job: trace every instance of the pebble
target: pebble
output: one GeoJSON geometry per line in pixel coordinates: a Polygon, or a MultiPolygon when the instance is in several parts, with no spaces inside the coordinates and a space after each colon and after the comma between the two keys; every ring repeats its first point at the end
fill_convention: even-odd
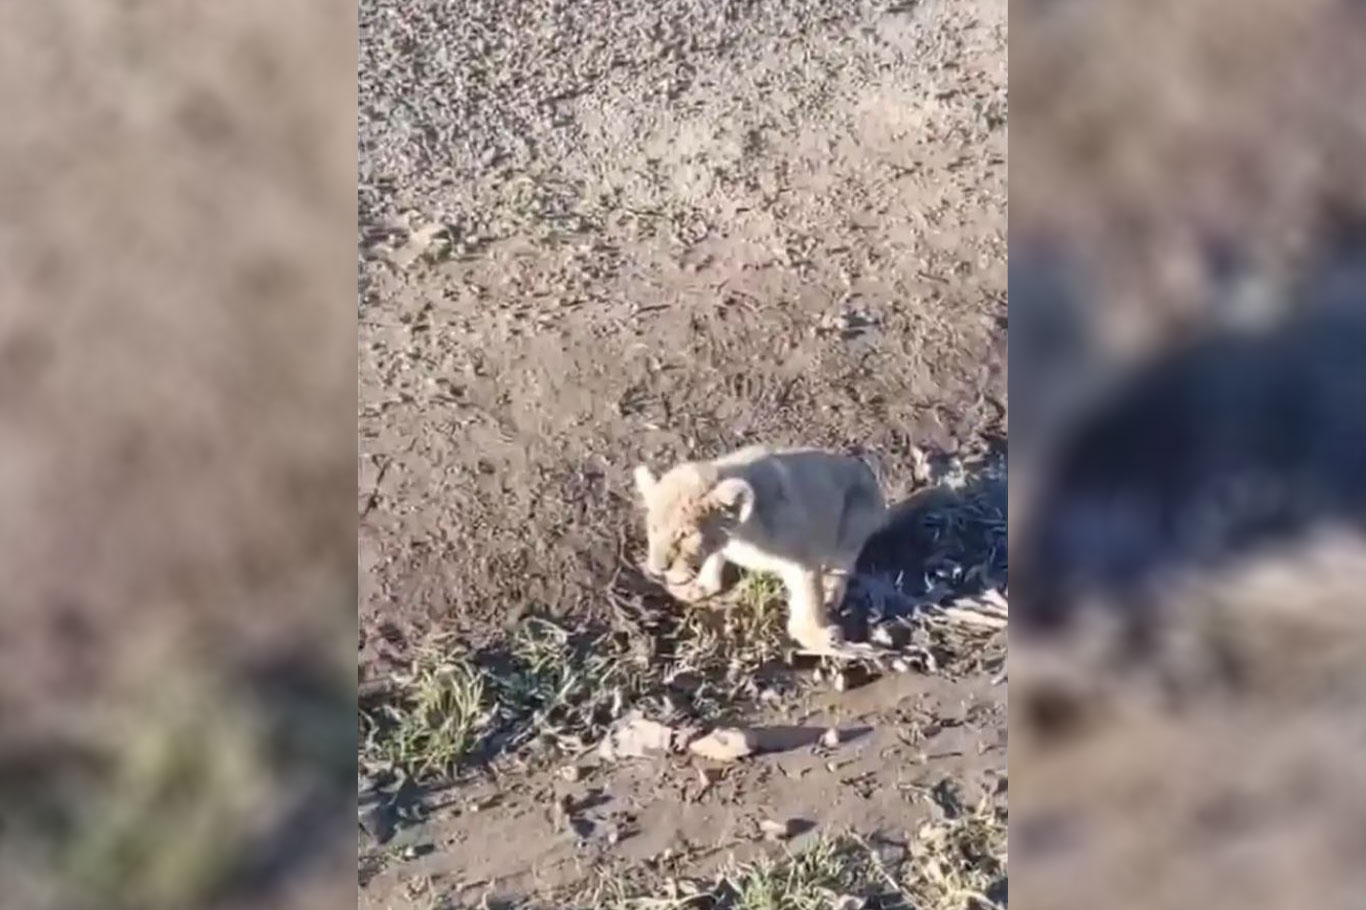
{"type": "Polygon", "coordinates": [[[430,843],[422,843],[418,844],[412,844],[405,846],[401,852],[401,858],[408,861],[416,859],[431,852],[436,848],[430,843]]]}
{"type": "Polygon", "coordinates": [[[754,746],[748,734],[743,730],[732,728],[720,728],[703,737],[692,741],[688,747],[692,753],[701,757],[719,761],[731,761],[748,756],[754,752],[754,746]]]}
{"type": "Polygon", "coordinates": [[[760,831],[765,839],[774,841],[785,840],[792,836],[794,825],[790,820],[784,820],[764,819],[759,822],[760,831]]]}

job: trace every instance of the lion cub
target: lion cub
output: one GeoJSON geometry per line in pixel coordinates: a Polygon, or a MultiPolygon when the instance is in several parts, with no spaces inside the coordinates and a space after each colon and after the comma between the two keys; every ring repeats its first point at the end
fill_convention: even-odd
{"type": "Polygon", "coordinates": [[[691,602],[720,592],[727,562],[749,570],[774,572],[783,582],[789,595],[788,633],[804,650],[835,654],[845,649],[839,627],[828,622],[826,605],[839,606],[863,545],[883,525],[888,509],[872,469],[856,458],[814,449],[775,449],[754,445],[711,461],[681,463],[657,478],[646,464],[635,468],[634,479],[645,505],[648,541],[647,574],[665,584],[678,598],[691,602]]]}

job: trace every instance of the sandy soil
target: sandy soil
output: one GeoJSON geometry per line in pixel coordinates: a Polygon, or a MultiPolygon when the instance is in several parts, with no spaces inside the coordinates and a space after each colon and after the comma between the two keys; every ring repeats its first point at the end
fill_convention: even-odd
{"type": "MultiPolygon", "coordinates": [[[[577,628],[610,625],[612,603],[629,592],[642,539],[629,480],[634,463],[710,454],[755,441],[863,450],[879,463],[894,494],[914,487],[912,446],[968,463],[998,448],[1005,438],[1006,4],[997,0],[933,0],[911,4],[544,3],[472,5],[455,20],[433,3],[362,3],[359,491],[362,678],[399,666],[430,631],[454,633],[473,645],[496,645],[527,611],[546,612],[577,628]]],[[[364,907],[407,906],[436,892],[476,901],[484,892],[512,899],[574,882],[599,864],[628,864],[703,845],[722,855],[749,839],[748,820],[765,813],[809,816],[819,831],[906,829],[918,812],[896,783],[940,774],[982,787],[985,772],[1004,773],[1004,688],[979,675],[958,681],[915,675],[887,677],[858,692],[761,712],[855,718],[872,732],[841,749],[836,773],[806,750],[736,769],[701,803],[686,796],[697,771],[679,759],[596,770],[571,788],[546,769],[521,772],[496,762],[498,803],[475,814],[460,809],[484,790],[457,789],[454,806],[401,836],[438,847],[417,861],[369,859],[361,874],[364,907]],[[551,795],[571,791],[578,800],[599,792],[598,821],[629,814],[634,833],[617,844],[578,844],[545,813],[551,795]],[[918,698],[949,714],[975,699],[986,707],[932,747],[960,756],[915,761],[896,735],[918,698]]],[[[919,580],[922,555],[893,543],[895,568],[919,580]]],[[[705,855],[684,870],[705,874],[705,855]]]]}

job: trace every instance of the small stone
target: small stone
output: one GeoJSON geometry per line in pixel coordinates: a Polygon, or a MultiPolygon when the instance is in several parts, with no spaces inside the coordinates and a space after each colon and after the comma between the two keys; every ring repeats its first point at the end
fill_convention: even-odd
{"type": "Polygon", "coordinates": [[[781,821],[770,819],[760,820],[759,827],[761,832],[765,839],[775,841],[785,840],[792,836],[794,826],[790,820],[781,821]]]}
{"type": "Polygon", "coordinates": [[[840,746],[841,738],[838,729],[832,727],[825,730],[821,738],[821,744],[826,748],[832,749],[840,746]]]}
{"type": "Polygon", "coordinates": [[[754,750],[753,743],[745,731],[734,728],[720,728],[705,736],[691,742],[688,747],[692,753],[701,757],[719,761],[733,761],[750,755],[754,750]]]}
{"type": "Polygon", "coordinates": [[[559,776],[564,780],[570,783],[576,783],[582,778],[582,769],[576,765],[571,764],[562,767],[559,771],[559,776]]]}
{"type": "Polygon", "coordinates": [[[392,263],[400,268],[406,268],[411,265],[424,255],[437,239],[440,234],[446,230],[445,225],[437,221],[412,231],[407,241],[389,254],[389,258],[392,263]]]}
{"type": "Polygon", "coordinates": [[[903,658],[896,658],[891,661],[891,667],[894,672],[899,673],[908,673],[912,668],[909,662],[903,658]]]}
{"type": "Polygon", "coordinates": [[[601,742],[598,750],[600,757],[607,761],[669,752],[673,747],[674,730],[667,725],[646,719],[634,711],[618,723],[601,742]]]}
{"type": "Polygon", "coordinates": [[[836,691],[842,693],[848,690],[850,686],[849,674],[842,670],[834,672],[832,682],[836,691]]]}

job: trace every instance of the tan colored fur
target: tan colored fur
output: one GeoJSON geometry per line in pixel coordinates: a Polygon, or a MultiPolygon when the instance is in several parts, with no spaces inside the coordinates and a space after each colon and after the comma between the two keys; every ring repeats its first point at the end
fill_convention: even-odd
{"type": "Polygon", "coordinates": [[[749,570],[774,572],[783,582],[789,595],[788,633],[804,649],[825,653],[841,649],[839,629],[828,621],[827,607],[839,605],[862,547],[886,519],[886,504],[876,478],[868,466],[856,458],[814,449],[776,449],[753,445],[715,460],[681,463],[658,477],[644,464],[635,469],[635,481],[646,511],[648,548],[645,570],[683,599],[694,600],[719,593],[727,562],[749,570]]]}

